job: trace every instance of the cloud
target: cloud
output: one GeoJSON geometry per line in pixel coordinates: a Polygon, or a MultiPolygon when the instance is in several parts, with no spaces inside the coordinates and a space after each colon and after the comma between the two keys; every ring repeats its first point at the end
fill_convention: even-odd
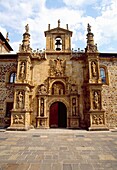
{"type": "Polygon", "coordinates": [[[17,51],[19,45],[22,41],[22,34],[25,32],[24,27],[28,22],[30,30],[31,38],[31,45],[33,49],[40,48],[45,48],[45,40],[44,33],[48,28],[48,24],[51,24],[51,28],[57,27],[57,22],[59,18],[61,21],[61,27],[66,28],[66,24],[69,24],[69,28],[73,33],[72,43],[72,47],[77,48],[81,43],[81,48],[85,48],[86,44],[87,25],[89,22],[92,27],[92,31],[94,34],[95,43],[98,43],[98,47],[101,49],[102,46],[106,44],[110,45],[110,49],[112,49],[113,38],[116,42],[117,38],[117,0],[87,0],[62,0],[66,5],[62,7],[56,9],[52,8],[47,8],[47,0],[9,0],[6,1],[2,0],[0,2],[0,17],[1,25],[0,30],[6,35],[7,30],[12,41],[10,42],[14,49],[17,51]],[[99,15],[94,17],[93,12],[89,17],[88,11],[94,8],[95,13],[99,15]]]}

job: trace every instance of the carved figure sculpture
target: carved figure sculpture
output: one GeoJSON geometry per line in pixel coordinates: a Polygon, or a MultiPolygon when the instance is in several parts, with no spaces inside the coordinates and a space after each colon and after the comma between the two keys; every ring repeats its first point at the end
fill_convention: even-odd
{"type": "Polygon", "coordinates": [[[97,73],[97,67],[94,61],[91,63],[92,72],[92,76],[95,77],[96,77],[97,73]]]}
{"type": "Polygon", "coordinates": [[[20,68],[20,77],[23,78],[24,78],[25,72],[25,64],[26,63],[22,62],[20,68]]]}
{"type": "Polygon", "coordinates": [[[42,97],[41,101],[40,114],[40,116],[44,116],[44,99],[42,97]]]}
{"type": "Polygon", "coordinates": [[[99,96],[98,92],[95,91],[94,93],[94,97],[93,101],[94,105],[94,109],[99,109],[99,96]]]}
{"type": "Polygon", "coordinates": [[[24,105],[23,101],[24,103],[24,97],[21,91],[20,91],[18,95],[18,108],[21,109],[22,109],[24,105]]]}

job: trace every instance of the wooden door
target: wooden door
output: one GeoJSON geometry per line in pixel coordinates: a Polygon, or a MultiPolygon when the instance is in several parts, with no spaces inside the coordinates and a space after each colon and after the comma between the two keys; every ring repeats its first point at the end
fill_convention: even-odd
{"type": "Polygon", "coordinates": [[[61,102],[59,102],[58,107],[58,126],[61,128],[66,128],[67,126],[67,113],[66,106],[61,102]]]}
{"type": "Polygon", "coordinates": [[[56,102],[52,104],[50,108],[50,127],[57,128],[58,126],[58,102],[56,102]]]}
{"type": "Polygon", "coordinates": [[[11,111],[13,108],[13,102],[7,102],[6,105],[6,110],[5,121],[5,125],[6,127],[10,126],[11,122],[11,111]]]}

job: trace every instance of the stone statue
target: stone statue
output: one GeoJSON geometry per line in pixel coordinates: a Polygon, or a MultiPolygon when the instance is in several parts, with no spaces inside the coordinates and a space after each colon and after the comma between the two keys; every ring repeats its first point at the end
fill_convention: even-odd
{"type": "Polygon", "coordinates": [[[23,61],[20,67],[20,77],[23,78],[24,78],[25,68],[25,63],[23,61]]]}
{"type": "Polygon", "coordinates": [[[58,27],[60,27],[60,18],[58,21],[58,27]]]}
{"type": "Polygon", "coordinates": [[[88,22],[87,30],[89,34],[91,31],[91,27],[89,23],[88,22]]]}
{"type": "Polygon", "coordinates": [[[97,73],[97,70],[95,62],[94,61],[91,63],[92,73],[93,77],[96,77],[97,73]]]}
{"type": "Polygon", "coordinates": [[[18,95],[18,108],[21,109],[23,108],[24,104],[23,105],[24,100],[23,102],[24,98],[24,97],[21,91],[20,91],[18,95]]]}
{"type": "Polygon", "coordinates": [[[95,91],[94,94],[94,102],[93,100],[94,104],[94,109],[99,109],[99,96],[98,92],[95,91]]]}
{"type": "Polygon", "coordinates": [[[28,23],[25,27],[26,33],[30,32],[29,31],[29,27],[28,23]]]}
{"type": "Polygon", "coordinates": [[[44,116],[44,99],[41,99],[41,103],[40,112],[40,116],[44,116]]]}

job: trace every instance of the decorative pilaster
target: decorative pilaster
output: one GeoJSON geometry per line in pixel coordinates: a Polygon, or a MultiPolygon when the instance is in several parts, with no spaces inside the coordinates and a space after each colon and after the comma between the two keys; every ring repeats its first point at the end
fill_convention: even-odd
{"type": "Polygon", "coordinates": [[[88,30],[87,39],[87,45],[85,51],[86,61],[85,59],[84,83],[84,109],[85,121],[87,125],[87,128],[89,128],[89,130],[107,130],[107,128],[105,124],[105,112],[102,107],[102,85],[100,77],[99,58],[99,53],[97,49],[97,44],[94,45],[94,41],[93,37],[94,37],[93,33],[91,31],[91,27],[88,23],[88,25],[87,32],[88,30]]]}
{"type": "Polygon", "coordinates": [[[20,45],[20,47],[18,55],[18,61],[17,74],[17,78],[15,84],[14,100],[14,104],[13,108],[11,112],[11,124],[9,128],[7,129],[12,130],[27,130],[31,127],[30,116],[31,112],[30,103],[30,95],[32,87],[33,87],[31,81],[31,73],[32,69],[31,68],[32,64],[31,63],[31,55],[30,40],[29,42],[30,36],[29,31],[29,27],[27,24],[25,28],[26,32],[23,34],[23,38],[22,45],[20,45]]]}

